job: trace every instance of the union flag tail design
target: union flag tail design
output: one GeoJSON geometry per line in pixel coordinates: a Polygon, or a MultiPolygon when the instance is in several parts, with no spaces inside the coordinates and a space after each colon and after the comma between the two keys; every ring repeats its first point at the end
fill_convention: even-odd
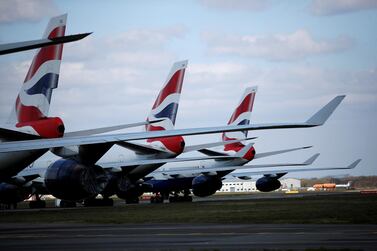
{"type": "MultiPolygon", "coordinates": [[[[61,60],[63,47],[63,44],[58,44],[40,48],[34,57],[32,63],[26,76],[22,87],[16,100],[15,109],[15,123],[21,123],[35,121],[47,117],[48,113],[53,89],[57,87],[61,60]]],[[[49,22],[44,34],[42,38],[54,38],[64,36],[66,26],[67,14],[52,18],[49,22]]]]}
{"type": "Polygon", "coordinates": [[[161,122],[155,123],[152,125],[146,125],[146,131],[169,130],[174,128],[176,118],[177,114],[180,96],[186,67],[187,67],[188,61],[186,60],[184,61],[176,62],[172,67],[165,84],[164,85],[158,96],[147,119],[148,121],[152,121],[158,119],[163,119],[161,122]]]}
{"type": "MultiPolygon", "coordinates": [[[[147,121],[159,120],[162,119],[162,121],[148,125],[146,125],[146,131],[154,131],[167,130],[174,129],[180,98],[184,76],[188,61],[187,60],[174,63],[168,76],[166,81],[155,102],[148,116],[147,121]]],[[[169,151],[177,154],[182,152],[184,147],[184,142],[183,137],[177,136],[175,137],[148,139],[147,142],[150,143],[154,142],[169,151]]]]}
{"type": "MultiPolygon", "coordinates": [[[[257,89],[257,87],[251,87],[246,89],[240,101],[229,120],[227,125],[246,125],[250,124],[250,118],[253,107],[255,97],[257,89]]],[[[247,131],[241,131],[239,132],[231,132],[223,133],[222,136],[223,141],[234,140],[239,140],[247,138],[247,131]]],[[[236,143],[228,144],[224,145],[224,151],[235,151],[237,152],[245,146],[240,142],[236,143]]]]}
{"type": "MultiPolygon", "coordinates": [[[[57,88],[61,61],[63,48],[63,44],[57,44],[44,47],[37,50],[20,91],[17,97],[13,110],[9,119],[8,123],[18,128],[25,127],[29,127],[29,131],[34,131],[33,134],[41,135],[40,128],[35,127],[36,122],[46,119],[48,115],[51,99],[53,89],[57,88]]],[[[43,38],[54,38],[64,36],[66,27],[67,14],[51,18],[44,33],[43,38]]]]}

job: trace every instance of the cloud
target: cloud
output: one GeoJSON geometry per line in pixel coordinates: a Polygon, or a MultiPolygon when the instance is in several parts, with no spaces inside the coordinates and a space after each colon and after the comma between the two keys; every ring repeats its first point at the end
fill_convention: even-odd
{"type": "Polygon", "coordinates": [[[253,11],[261,11],[266,10],[269,6],[270,8],[270,1],[266,0],[234,0],[230,1],[226,0],[199,0],[199,3],[209,8],[221,10],[232,10],[253,11]]]}
{"type": "Polygon", "coordinates": [[[50,0],[36,0],[32,1],[16,0],[4,0],[0,2],[0,23],[10,23],[20,21],[37,21],[42,19],[48,16],[52,16],[57,14],[58,12],[56,5],[50,0]]]}
{"type": "Polygon", "coordinates": [[[202,33],[202,38],[207,44],[209,52],[216,55],[234,55],[246,57],[262,58],[273,61],[295,60],[317,55],[340,52],[345,50],[351,47],[353,43],[352,39],[344,36],[340,36],[331,40],[315,40],[310,33],[303,29],[301,29],[289,34],[282,34],[258,36],[252,35],[227,35],[209,32],[202,33]]]}
{"type": "Polygon", "coordinates": [[[320,16],[335,15],[353,12],[358,11],[373,9],[377,8],[377,1],[373,0],[317,0],[313,0],[309,6],[309,10],[310,10],[312,14],[320,16]]]}

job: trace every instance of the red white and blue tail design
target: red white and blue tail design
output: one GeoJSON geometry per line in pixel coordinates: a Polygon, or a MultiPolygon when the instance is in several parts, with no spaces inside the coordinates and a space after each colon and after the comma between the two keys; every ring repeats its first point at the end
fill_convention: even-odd
{"type": "MultiPolygon", "coordinates": [[[[20,91],[17,97],[14,108],[8,123],[10,123],[19,128],[24,127],[29,127],[29,132],[34,130],[34,134],[41,135],[39,129],[34,126],[32,122],[38,121],[47,118],[49,110],[51,99],[53,89],[57,88],[61,61],[63,48],[63,44],[45,46],[37,50],[20,91]]],[[[66,27],[67,14],[51,18],[44,33],[43,38],[54,38],[64,36],[66,27]]]]}
{"type": "MultiPolygon", "coordinates": [[[[255,97],[257,89],[257,87],[251,87],[246,89],[240,101],[229,120],[227,125],[245,125],[250,124],[250,118],[253,107],[255,97]]],[[[247,131],[241,131],[239,132],[231,132],[223,133],[222,136],[223,141],[232,140],[239,140],[247,138],[247,131]]],[[[224,151],[235,151],[237,152],[245,146],[240,142],[234,143],[224,145],[224,151]]]]}
{"type": "Polygon", "coordinates": [[[167,79],[154,104],[147,119],[149,121],[163,119],[161,122],[155,123],[152,125],[146,125],[146,131],[167,130],[173,129],[174,127],[177,114],[180,96],[186,67],[187,67],[188,61],[186,60],[184,61],[176,62],[172,67],[167,79]]]}
{"type": "MultiPolygon", "coordinates": [[[[148,125],[146,125],[146,131],[153,131],[168,130],[173,129],[175,124],[179,103],[183,82],[186,66],[187,68],[188,61],[187,60],[174,63],[168,76],[166,81],[155,102],[148,116],[147,121],[159,120],[162,119],[162,121],[148,125]]],[[[158,143],[162,143],[165,149],[175,153],[180,153],[183,151],[182,144],[184,147],[184,142],[182,137],[178,136],[176,137],[162,138],[150,139],[146,141],[149,143],[153,142],[158,143]]]]}

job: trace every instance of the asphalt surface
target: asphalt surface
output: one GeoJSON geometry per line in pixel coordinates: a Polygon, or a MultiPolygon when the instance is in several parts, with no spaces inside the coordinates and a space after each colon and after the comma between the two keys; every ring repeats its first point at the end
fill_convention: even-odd
{"type": "Polygon", "coordinates": [[[343,225],[299,224],[240,224],[234,225],[224,224],[149,224],[127,225],[114,224],[98,225],[72,224],[0,224],[0,250],[204,250],[261,250],[265,249],[284,250],[303,250],[309,248],[319,248],[357,250],[376,250],[377,244],[377,225],[343,225]]]}

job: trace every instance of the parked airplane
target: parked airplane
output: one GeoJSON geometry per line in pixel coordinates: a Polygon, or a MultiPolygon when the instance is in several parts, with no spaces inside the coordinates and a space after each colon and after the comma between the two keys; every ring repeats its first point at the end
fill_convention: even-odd
{"type": "Polygon", "coordinates": [[[97,161],[116,143],[121,143],[125,141],[166,137],[192,135],[223,132],[227,132],[251,130],[294,128],[305,128],[319,126],[325,123],[325,122],[340,103],[345,96],[337,96],[305,122],[299,123],[286,123],[243,125],[231,125],[218,127],[183,129],[177,130],[149,131],[140,133],[127,133],[107,135],[81,136],[57,139],[45,139],[0,143],[0,152],[9,152],[29,150],[46,149],[54,147],[69,147],[77,145],[78,154],[74,157],[67,159],[61,159],[51,164],[50,170],[55,170],[45,177],[45,184],[49,183],[49,191],[57,197],[62,199],[74,201],[83,200],[88,198],[92,198],[103,191],[107,184],[108,180],[106,173],[100,166],[96,165],[97,161]]]}
{"type": "MultiPolygon", "coordinates": [[[[63,136],[65,129],[63,121],[58,117],[48,117],[48,113],[50,105],[53,90],[58,86],[58,82],[61,60],[63,49],[63,43],[54,44],[43,47],[36,52],[21,89],[18,94],[9,119],[6,124],[0,127],[0,141],[7,142],[21,140],[27,140],[43,138],[57,138],[63,136]]],[[[27,180],[14,180],[11,178],[48,151],[48,149],[41,149],[39,150],[16,151],[9,153],[0,153],[0,181],[8,182],[11,184],[1,184],[8,187],[12,185],[27,182],[27,180]]],[[[64,35],[66,26],[67,14],[51,18],[44,33],[42,40],[58,40],[63,37],[66,42],[64,35]]],[[[66,136],[73,136],[95,134],[148,124],[148,122],[141,122],[132,124],[113,126],[67,133],[66,136]]]]}
{"type": "MultiPolygon", "coordinates": [[[[0,134],[2,141],[7,141],[43,138],[49,138],[62,137],[65,129],[63,122],[59,117],[48,117],[48,115],[53,89],[57,88],[63,47],[63,44],[56,44],[50,46],[44,47],[37,51],[17,97],[10,116],[5,126],[0,129],[0,134]]],[[[48,151],[47,150],[19,151],[12,153],[0,153],[0,180],[4,180],[13,176],[48,151]]],[[[50,19],[42,39],[61,37],[64,36],[67,16],[66,14],[50,19]]]]}
{"type": "MultiPolygon", "coordinates": [[[[161,177],[155,176],[158,172],[153,173],[146,178],[153,179],[144,183],[144,186],[141,186],[139,194],[141,195],[143,191],[149,191],[163,193],[167,198],[170,193],[174,192],[174,196],[170,199],[184,201],[191,200],[190,189],[192,189],[193,193],[198,196],[207,196],[212,194],[221,188],[221,178],[233,170],[212,175],[200,176],[201,170],[212,168],[228,166],[242,166],[249,162],[255,158],[260,158],[308,148],[310,147],[303,147],[263,153],[256,154],[253,142],[245,146],[241,141],[247,138],[247,131],[239,131],[239,132],[222,133],[222,140],[229,143],[224,144],[224,151],[217,151],[204,148],[198,151],[210,156],[226,156],[229,158],[203,161],[186,166],[182,166],[176,169],[177,172],[175,176],[161,177]],[[200,171],[197,177],[183,177],[179,174],[179,170],[191,170],[200,171]],[[183,191],[183,197],[178,199],[178,194],[183,191]],[[237,140],[237,142],[232,141],[237,140]]],[[[242,96],[240,101],[237,105],[228,122],[228,125],[249,125],[257,88],[253,87],[246,89],[242,96]]],[[[164,172],[167,169],[163,168],[164,172]]],[[[275,165],[268,165],[272,167],[275,165]]]]}
{"type": "MultiPolygon", "coordinates": [[[[300,165],[310,165],[319,154],[316,154],[306,161],[300,164],[292,164],[288,163],[273,166],[275,167],[285,167],[272,170],[265,168],[272,166],[268,164],[263,165],[228,166],[222,167],[194,168],[184,169],[158,170],[145,178],[148,179],[144,187],[149,187],[149,189],[144,192],[150,192],[166,194],[172,191],[171,188],[177,188],[176,192],[185,191],[183,196],[179,196],[179,193],[175,193],[173,197],[169,197],[169,201],[173,202],[178,201],[191,201],[192,199],[187,192],[191,188],[195,196],[204,197],[213,194],[222,187],[222,180],[225,175],[235,170],[250,169],[249,171],[240,171],[235,174],[232,174],[232,176],[243,179],[249,179],[249,176],[264,175],[256,181],[256,187],[259,191],[266,192],[270,192],[280,188],[281,184],[279,179],[290,172],[321,171],[328,170],[347,170],[355,168],[361,160],[360,158],[349,165],[344,167],[314,167],[294,168],[300,165]]],[[[152,202],[162,202],[165,196],[158,196],[156,197],[152,197],[152,202]]]]}

